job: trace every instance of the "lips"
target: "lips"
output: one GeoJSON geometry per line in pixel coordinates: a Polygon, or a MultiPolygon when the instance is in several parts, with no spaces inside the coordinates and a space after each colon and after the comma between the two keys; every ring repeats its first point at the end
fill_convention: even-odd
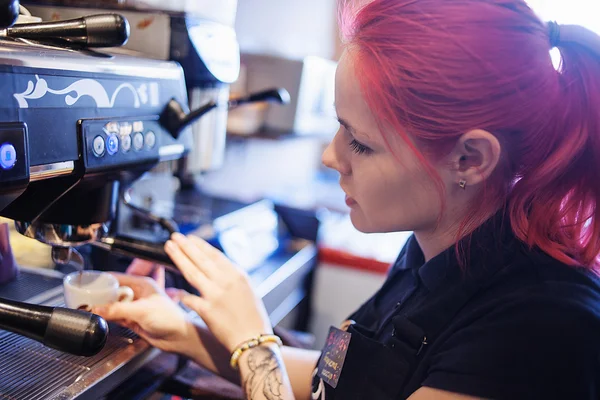
{"type": "Polygon", "coordinates": [[[346,205],[350,207],[358,203],[355,201],[357,200],[353,199],[349,194],[348,196],[348,191],[345,189],[343,183],[342,185],[342,181],[339,182],[340,187],[345,194],[345,201],[346,205]]]}
{"type": "Polygon", "coordinates": [[[351,197],[347,195],[346,194],[345,201],[346,205],[350,207],[357,204],[355,200],[351,197]]]}

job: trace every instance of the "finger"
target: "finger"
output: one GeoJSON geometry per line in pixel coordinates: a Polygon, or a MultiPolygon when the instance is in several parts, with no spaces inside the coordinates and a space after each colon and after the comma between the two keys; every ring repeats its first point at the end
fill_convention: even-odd
{"type": "Polygon", "coordinates": [[[181,298],[181,303],[197,313],[203,320],[210,319],[210,317],[207,312],[208,308],[207,306],[208,304],[206,300],[200,297],[191,294],[187,294],[181,298]]]}
{"type": "Polygon", "coordinates": [[[215,262],[226,262],[233,265],[230,259],[221,251],[206,241],[199,237],[194,235],[189,235],[188,237],[191,242],[208,256],[215,262]]]}
{"type": "Polygon", "coordinates": [[[150,276],[156,267],[155,263],[148,261],[140,259],[135,259],[129,266],[126,271],[126,274],[141,276],[150,276]]]}
{"type": "Polygon", "coordinates": [[[144,308],[139,306],[136,302],[124,303],[118,302],[102,306],[96,306],[92,308],[92,313],[96,314],[109,321],[127,321],[127,323],[132,322],[144,316],[144,308]]]}
{"type": "Polygon", "coordinates": [[[130,330],[139,336],[140,336],[145,339],[146,339],[145,335],[145,331],[141,329],[140,325],[134,322],[126,320],[114,320],[116,321],[111,321],[125,328],[130,330]]]}
{"type": "Polygon", "coordinates": [[[203,251],[190,240],[190,239],[179,233],[174,233],[171,238],[172,241],[176,243],[183,252],[192,262],[198,268],[203,271],[206,275],[210,277],[213,273],[214,267],[214,261],[203,251]]]}
{"type": "Polygon", "coordinates": [[[174,288],[166,288],[166,293],[173,301],[178,302],[182,300],[180,299],[187,295],[190,295],[190,293],[182,289],[174,288]]]}
{"type": "Polygon", "coordinates": [[[151,278],[140,276],[130,275],[117,272],[110,272],[119,282],[119,286],[129,286],[133,290],[137,298],[139,294],[140,295],[157,292],[158,290],[155,283],[151,278]]]}
{"type": "Polygon", "coordinates": [[[156,268],[152,276],[152,277],[156,282],[159,287],[164,289],[166,283],[165,268],[161,266],[156,266],[156,268]]]}
{"type": "Polygon", "coordinates": [[[204,294],[211,292],[210,286],[212,285],[205,273],[198,268],[188,257],[175,242],[168,240],[165,244],[165,250],[167,254],[183,275],[186,280],[199,291],[204,294]]]}
{"type": "Polygon", "coordinates": [[[231,273],[244,271],[236,265],[221,251],[202,239],[196,236],[190,235],[188,238],[195,246],[210,257],[214,264],[213,265],[217,266],[211,275],[211,279],[219,283],[222,283],[230,277],[231,273]]]}

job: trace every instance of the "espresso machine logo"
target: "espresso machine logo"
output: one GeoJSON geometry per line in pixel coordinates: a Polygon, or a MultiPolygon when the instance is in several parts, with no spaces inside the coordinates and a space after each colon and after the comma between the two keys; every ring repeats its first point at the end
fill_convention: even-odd
{"type": "Polygon", "coordinates": [[[74,106],[82,97],[88,97],[94,100],[97,108],[112,108],[116,105],[120,107],[128,107],[139,108],[147,105],[156,107],[159,103],[158,83],[154,82],[146,83],[141,83],[137,87],[130,83],[121,83],[114,91],[111,97],[103,85],[96,80],[87,78],[76,81],[61,89],[54,89],[50,88],[46,80],[35,74],[36,82],[30,80],[25,91],[21,93],[15,93],[13,96],[17,101],[20,108],[29,108],[29,100],[35,100],[42,99],[49,93],[55,95],[64,96],[64,100],[67,106],[74,106]],[[122,104],[125,100],[129,104],[122,104]],[[121,101],[118,97],[122,97],[121,101]]]}

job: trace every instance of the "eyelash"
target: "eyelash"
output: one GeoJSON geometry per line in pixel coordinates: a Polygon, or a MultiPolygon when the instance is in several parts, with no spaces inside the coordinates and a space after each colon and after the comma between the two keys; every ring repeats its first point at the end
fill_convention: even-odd
{"type": "Polygon", "coordinates": [[[372,153],[372,149],[371,149],[357,141],[356,139],[352,139],[349,144],[353,152],[357,154],[367,154],[367,155],[372,153]]]}

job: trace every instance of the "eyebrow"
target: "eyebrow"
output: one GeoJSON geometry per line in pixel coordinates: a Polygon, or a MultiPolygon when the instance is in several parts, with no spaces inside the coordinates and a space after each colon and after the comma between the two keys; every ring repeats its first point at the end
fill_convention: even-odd
{"type": "Polygon", "coordinates": [[[352,126],[349,122],[339,117],[337,117],[338,122],[353,136],[355,137],[359,136],[359,140],[365,140],[369,142],[373,139],[367,134],[362,131],[359,131],[352,126]]]}
{"type": "Polygon", "coordinates": [[[356,130],[345,120],[339,117],[337,117],[338,122],[351,133],[353,134],[356,133],[356,130]]]}

